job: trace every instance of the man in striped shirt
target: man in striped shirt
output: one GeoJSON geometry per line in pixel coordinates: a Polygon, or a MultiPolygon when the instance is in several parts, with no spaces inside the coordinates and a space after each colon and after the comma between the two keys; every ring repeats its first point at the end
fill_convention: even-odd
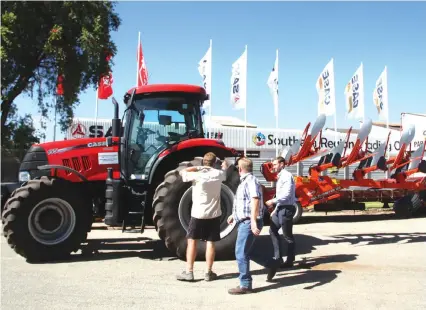
{"type": "Polygon", "coordinates": [[[248,158],[242,158],[238,161],[238,165],[240,176],[240,183],[236,193],[233,209],[233,214],[228,217],[228,224],[235,222],[238,226],[238,232],[235,249],[235,254],[240,275],[239,278],[240,284],[238,287],[230,289],[228,292],[233,295],[238,294],[252,293],[252,278],[250,272],[250,253],[256,237],[260,232],[263,227],[263,218],[264,210],[262,189],[258,180],[253,174],[253,162],[248,158]]]}

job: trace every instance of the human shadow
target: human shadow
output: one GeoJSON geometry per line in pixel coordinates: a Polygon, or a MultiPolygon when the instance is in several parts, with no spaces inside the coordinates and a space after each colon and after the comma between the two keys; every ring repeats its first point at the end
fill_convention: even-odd
{"type": "MultiPolygon", "coordinates": [[[[340,254],[336,255],[332,255],[309,258],[305,258],[295,263],[294,267],[278,271],[274,279],[268,281],[270,285],[255,288],[253,292],[257,293],[261,292],[295,285],[305,284],[307,285],[303,288],[307,290],[330,283],[337,278],[338,275],[343,271],[337,268],[345,269],[343,268],[344,263],[356,260],[357,256],[356,254],[340,254]],[[321,270],[315,270],[315,267],[320,266],[321,264],[321,270]],[[327,268],[327,264],[330,264],[331,268],[327,268]]],[[[218,280],[225,279],[229,279],[238,277],[239,273],[229,273],[227,274],[220,275],[218,280]]],[[[258,269],[251,272],[252,275],[266,275],[269,269],[265,268],[263,269],[258,269]]]]}
{"type": "Polygon", "coordinates": [[[270,290],[297,285],[304,284],[308,284],[303,289],[309,290],[329,283],[336,279],[338,274],[342,272],[341,270],[309,270],[290,274],[292,275],[276,278],[268,282],[272,282],[273,284],[266,286],[254,288],[253,292],[257,293],[270,290]]]}
{"type": "MultiPolygon", "coordinates": [[[[334,268],[340,264],[356,260],[358,255],[354,254],[337,254],[335,255],[330,255],[317,257],[307,258],[302,258],[296,261],[293,267],[284,269],[279,269],[278,272],[304,269],[309,270],[321,265],[332,264],[334,268]]],[[[251,255],[251,260],[265,268],[261,269],[257,269],[250,272],[253,275],[266,275],[268,271],[268,264],[263,264],[266,262],[263,260],[259,260],[257,255],[251,255]]],[[[223,274],[218,277],[220,279],[229,279],[238,277],[239,273],[226,273],[228,274],[223,274]]],[[[317,271],[316,269],[311,271],[317,271]]]]}

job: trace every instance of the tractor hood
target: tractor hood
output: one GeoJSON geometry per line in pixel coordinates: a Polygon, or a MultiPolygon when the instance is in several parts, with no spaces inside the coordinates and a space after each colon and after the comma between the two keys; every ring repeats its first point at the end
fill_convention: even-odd
{"type": "MultiPolygon", "coordinates": [[[[19,180],[21,182],[43,175],[51,175],[54,173],[53,169],[48,169],[40,170],[39,167],[47,165],[64,166],[78,172],[84,176],[89,180],[105,180],[108,167],[114,167],[118,165],[118,146],[107,147],[105,136],[98,138],[85,138],[43,143],[33,145],[28,151],[23,160],[20,167],[19,180]]],[[[76,182],[81,181],[74,173],[64,170],[57,170],[57,176],[76,182]]]]}

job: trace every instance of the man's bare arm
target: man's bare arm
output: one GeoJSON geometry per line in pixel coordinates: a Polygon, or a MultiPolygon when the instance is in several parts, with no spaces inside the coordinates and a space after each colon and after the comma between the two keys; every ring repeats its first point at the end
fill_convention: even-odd
{"type": "Polygon", "coordinates": [[[251,228],[254,235],[259,235],[260,233],[260,231],[257,226],[257,219],[259,212],[260,201],[258,197],[252,197],[251,202],[251,228]]]}

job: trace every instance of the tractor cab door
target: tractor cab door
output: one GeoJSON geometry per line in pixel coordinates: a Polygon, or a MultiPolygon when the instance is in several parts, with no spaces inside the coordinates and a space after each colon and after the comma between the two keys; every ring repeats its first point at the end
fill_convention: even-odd
{"type": "Polygon", "coordinates": [[[151,168],[161,152],[172,144],[190,137],[190,133],[195,133],[196,136],[200,136],[202,132],[199,110],[199,102],[192,102],[183,97],[172,97],[150,98],[136,99],[134,103],[133,108],[129,111],[127,119],[128,125],[125,135],[126,135],[125,161],[127,178],[131,179],[147,180],[151,168]]]}

